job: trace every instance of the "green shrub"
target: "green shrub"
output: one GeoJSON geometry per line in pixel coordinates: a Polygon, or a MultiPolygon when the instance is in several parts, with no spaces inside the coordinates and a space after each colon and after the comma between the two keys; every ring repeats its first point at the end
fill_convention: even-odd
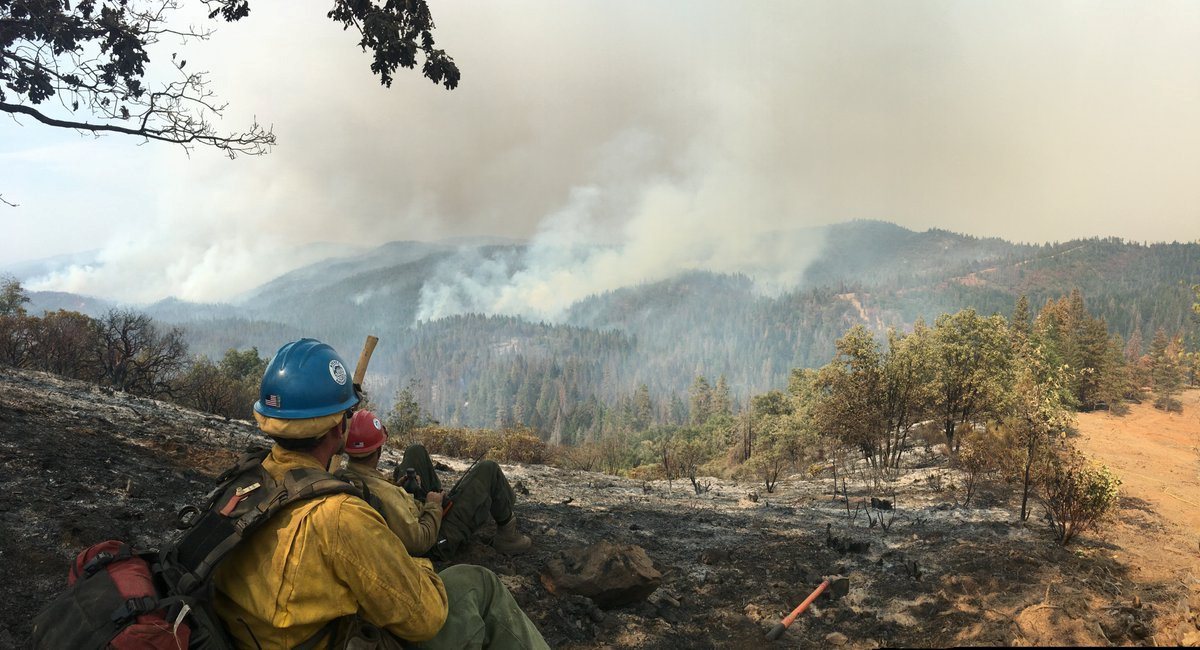
{"type": "Polygon", "coordinates": [[[494,437],[490,452],[494,459],[504,462],[514,462],[536,464],[543,464],[550,458],[549,447],[532,430],[521,428],[506,430],[494,437]]]}
{"type": "Polygon", "coordinates": [[[971,431],[962,437],[962,444],[957,455],[953,459],[953,465],[962,472],[963,485],[965,491],[963,506],[968,507],[972,498],[981,484],[1001,469],[1005,450],[1001,438],[991,431],[971,431]]]}
{"type": "Polygon", "coordinates": [[[499,462],[516,462],[536,464],[546,463],[550,458],[550,448],[531,429],[509,429],[502,432],[486,429],[474,429],[437,426],[427,426],[413,429],[410,438],[391,437],[387,443],[398,448],[414,443],[423,445],[429,453],[458,458],[475,458],[483,454],[499,462]]]}
{"type": "Polygon", "coordinates": [[[577,445],[557,445],[551,451],[553,465],[565,469],[584,471],[598,471],[602,460],[603,450],[596,443],[584,443],[577,445]]]}
{"type": "Polygon", "coordinates": [[[919,442],[927,455],[931,455],[937,445],[946,443],[946,438],[943,430],[939,427],[930,423],[924,423],[913,428],[912,435],[914,441],[919,442]]]}
{"type": "Polygon", "coordinates": [[[636,480],[660,480],[666,478],[661,464],[651,463],[632,468],[626,471],[629,479],[636,480]]]}
{"type": "Polygon", "coordinates": [[[1049,513],[1059,542],[1065,545],[1077,534],[1091,528],[1113,509],[1118,500],[1120,480],[1107,467],[1087,460],[1078,452],[1072,449],[1057,459],[1049,469],[1041,483],[1039,496],[1049,513]]]}
{"type": "Polygon", "coordinates": [[[1183,409],[1182,403],[1181,401],[1170,396],[1160,396],[1154,400],[1153,404],[1155,408],[1171,413],[1182,413],[1183,409]]]}
{"type": "Polygon", "coordinates": [[[490,449],[492,440],[495,434],[488,436],[487,431],[437,426],[428,426],[413,430],[412,440],[425,446],[429,453],[459,458],[473,458],[490,449]]]}

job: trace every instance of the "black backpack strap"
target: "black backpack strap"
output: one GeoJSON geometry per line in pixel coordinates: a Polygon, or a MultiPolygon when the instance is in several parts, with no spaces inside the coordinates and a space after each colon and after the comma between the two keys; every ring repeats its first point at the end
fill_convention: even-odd
{"type": "Polygon", "coordinates": [[[293,648],[293,650],[315,650],[321,642],[328,638],[330,639],[329,648],[333,648],[339,626],[350,617],[340,617],[330,621],[311,637],[293,648]]]}
{"type": "Polygon", "coordinates": [[[118,551],[114,554],[106,552],[99,553],[90,559],[82,568],[84,578],[92,576],[97,572],[111,563],[131,558],[135,554],[131,547],[124,543],[120,543],[118,547],[118,551]]]}
{"type": "Polygon", "coordinates": [[[284,497],[278,506],[285,507],[293,503],[328,494],[345,493],[358,494],[357,488],[346,481],[324,471],[310,468],[295,468],[285,473],[282,484],[285,491],[284,497]]]}
{"type": "Polygon", "coordinates": [[[270,454],[269,450],[265,448],[256,446],[249,449],[239,457],[235,464],[223,472],[217,479],[218,483],[223,483],[237,475],[241,474],[254,467],[261,464],[264,459],[270,454]]]}
{"type": "Polygon", "coordinates": [[[201,509],[191,505],[185,507],[178,512],[179,527],[183,530],[195,525],[204,511],[211,510],[215,503],[227,489],[238,477],[260,468],[262,462],[269,455],[270,450],[255,446],[240,456],[234,465],[225,470],[217,479],[217,486],[204,496],[203,500],[205,504],[201,509]]]}
{"type": "Polygon", "coordinates": [[[276,482],[259,464],[227,479],[206,511],[202,513],[170,552],[167,560],[181,570],[177,590],[183,594],[189,594],[203,584],[223,557],[278,512],[294,504],[316,498],[337,494],[362,495],[356,487],[322,470],[306,468],[298,468],[288,471],[280,482],[276,482]]]}
{"type": "Polygon", "coordinates": [[[350,484],[358,490],[361,494],[361,498],[365,501],[382,516],[384,514],[382,502],[380,498],[372,493],[367,484],[360,476],[344,468],[334,473],[334,476],[350,484]]]}
{"type": "Polygon", "coordinates": [[[122,605],[115,610],[111,616],[111,620],[114,624],[123,625],[138,615],[145,614],[156,610],[169,608],[181,601],[177,598],[158,598],[151,596],[127,599],[122,605]]]}

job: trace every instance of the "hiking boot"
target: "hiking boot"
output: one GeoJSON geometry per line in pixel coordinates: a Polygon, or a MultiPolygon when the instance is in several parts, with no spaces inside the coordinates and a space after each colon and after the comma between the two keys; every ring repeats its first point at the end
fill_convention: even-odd
{"type": "Polygon", "coordinates": [[[503,525],[498,526],[496,535],[493,540],[492,545],[498,552],[508,555],[520,554],[528,551],[532,545],[531,537],[521,534],[517,529],[515,516],[503,525]]]}

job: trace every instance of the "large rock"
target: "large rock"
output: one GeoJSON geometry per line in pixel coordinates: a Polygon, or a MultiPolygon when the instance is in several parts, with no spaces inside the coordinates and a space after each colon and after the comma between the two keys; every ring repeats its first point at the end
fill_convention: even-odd
{"type": "Polygon", "coordinates": [[[834,646],[844,646],[848,641],[848,637],[844,634],[835,631],[828,634],[825,638],[826,642],[834,646]]]}
{"type": "Polygon", "coordinates": [[[556,594],[574,594],[590,597],[600,608],[609,609],[644,600],[661,585],[661,574],[655,567],[643,548],[636,545],[615,545],[605,540],[592,545],[565,550],[549,562],[541,574],[541,580],[549,592],[556,594]]]}

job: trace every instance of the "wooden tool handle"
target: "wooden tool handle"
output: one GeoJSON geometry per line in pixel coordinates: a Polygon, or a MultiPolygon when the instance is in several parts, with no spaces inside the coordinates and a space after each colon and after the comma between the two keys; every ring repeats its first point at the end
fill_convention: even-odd
{"type": "Polygon", "coordinates": [[[357,385],[361,386],[371,357],[378,341],[378,337],[369,334],[366,339],[353,376],[353,383],[357,385]]]}

